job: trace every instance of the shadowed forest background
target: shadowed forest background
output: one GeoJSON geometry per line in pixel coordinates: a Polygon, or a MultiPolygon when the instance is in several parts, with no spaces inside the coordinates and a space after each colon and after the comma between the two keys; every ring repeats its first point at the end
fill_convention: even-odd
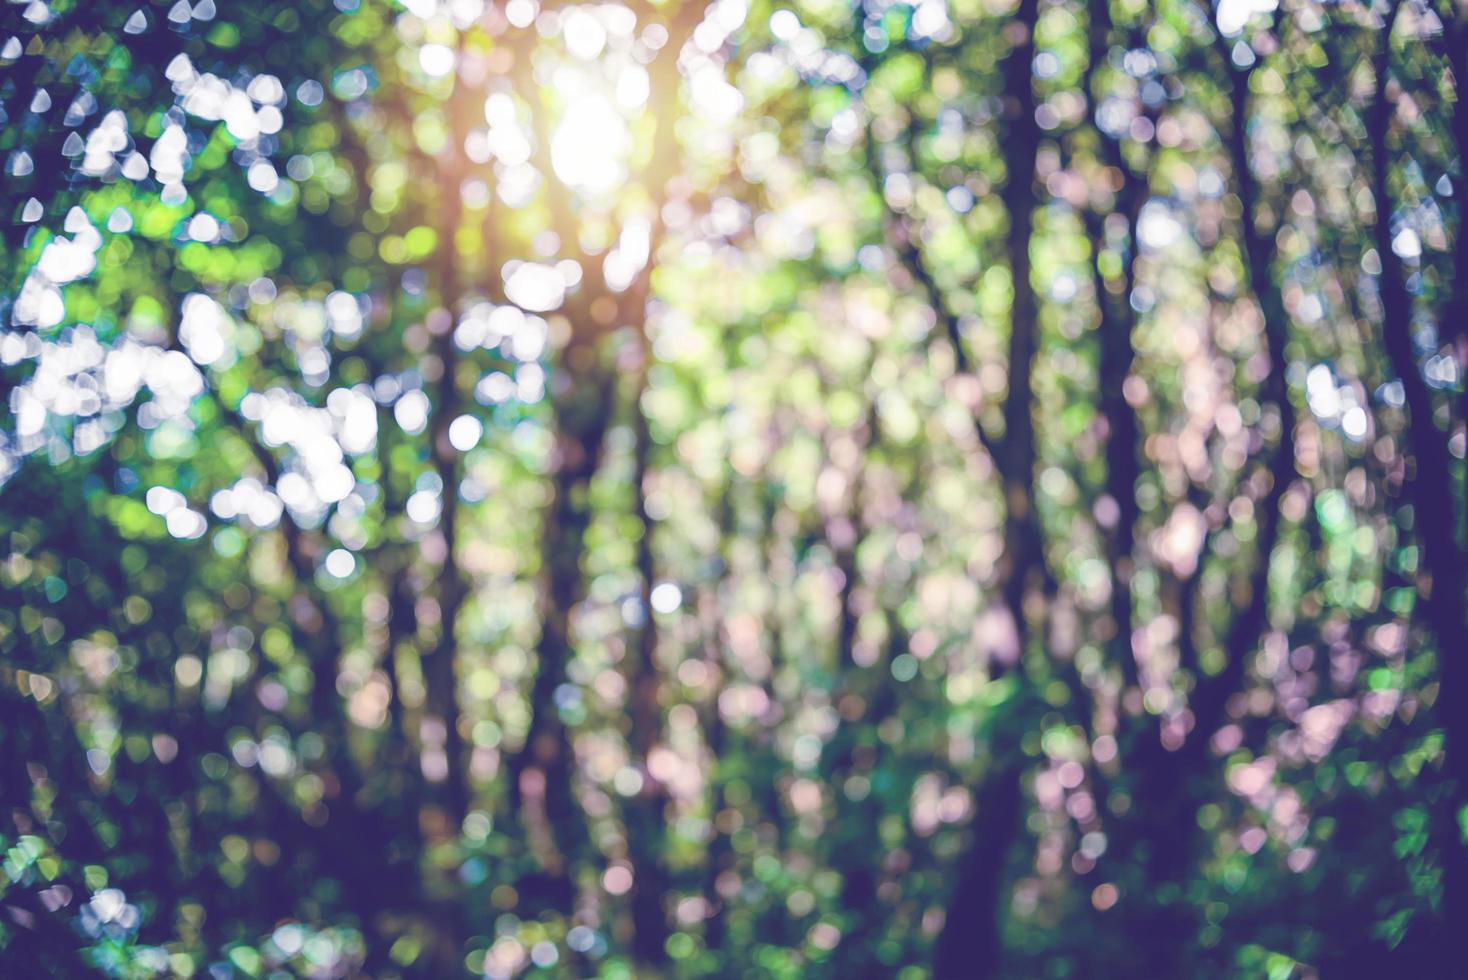
{"type": "Polygon", "coordinates": [[[844,0],[570,3],[529,0],[5,0],[0,21],[0,973],[7,977],[725,977],[1150,978],[1459,976],[1468,917],[1468,552],[1464,487],[1468,352],[1467,118],[1468,4],[1452,0],[844,0]]]}

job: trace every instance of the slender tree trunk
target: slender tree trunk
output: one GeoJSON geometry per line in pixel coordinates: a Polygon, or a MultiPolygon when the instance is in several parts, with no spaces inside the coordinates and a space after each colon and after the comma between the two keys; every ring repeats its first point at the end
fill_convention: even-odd
{"type": "MultiPolygon", "coordinates": [[[[701,712],[705,746],[712,763],[709,774],[711,835],[704,857],[703,890],[708,912],[704,928],[704,946],[722,959],[727,933],[727,925],[718,884],[719,876],[731,866],[734,852],[729,834],[719,829],[718,820],[727,805],[726,777],[720,765],[731,745],[731,733],[720,711],[718,693],[719,684],[701,712]]],[[[730,542],[735,532],[733,493],[734,469],[726,464],[724,469],[725,479],[716,506],[718,537],[719,576],[715,581],[712,608],[704,616],[705,661],[713,676],[722,680],[727,676],[723,653],[725,645],[722,591],[732,574],[730,542]]],[[[745,751],[741,738],[738,749],[729,753],[737,757],[745,751]]]]}
{"type": "MultiPolygon", "coordinates": [[[[1018,676],[1024,680],[1024,656],[1029,635],[1026,600],[1037,574],[1043,574],[1043,544],[1034,494],[1035,439],[1032,373],[1039,342],[1038,299],[1030,276],[1036,167],[1040,138],[1032,80],[1038,0],[1022,0],[1008,28],[1015,44],[1003,64],[1004,152],[1008,179],[1002,193],[1010,224],[1007,242],[1013,293],[1008,358],[1008,392],[1003,410],[1005,429],[996,464],[1003,482],[1007,510],[998,583],[1014,628],[1018,676]]],[[[1007,859],[1023,813],[1023,758],[1016,745],[1003,746],[977,792],[972,845],[959,864],[958,879],[936,947],[933,974],[938,978],[986,978],[999,974],[1003,951],[1004,883],[1007,859]]],[[[991,664],[991,672],[997,675],[1001,665],[991,664]]],[[[995,725],[992,730],[996,738],[1003,726],[995,725]]]]}
{"type": "MultiPolygon", "coordinates": [[[[1121,184],[1110,215],[1088,210],[1084,220],[1092,248],[1091,269],[1099,318],[1098,407],[1107,427],[1105,493],[1112,503],[1110,527],[1103,527],[1107,561],[1111,571],[1109,659],[1122,671],[1123,694],[1139,687],[1139,668],[1133,648],[1134,617],[1132,581],[1135,570],[1134,552],[1140,512],[1135,489],[1140,473],[1141,428],[1135,408],[1127,398],[1126,383],[1137,357],[1133,336],[1137,318],[1131,304],[1139,250],[1136,224],[1149,192],[1149,172],[1136,173],[1126,160],[1120,141],[1102,130],[1095,118],[1102,100],[1096,90],[1096,74],[1111,55],[1114,28],[1109,0],[1089,0],[1090,57],[1083,88],[1092,105],[1092,122],[1099,145],[1101,161],[1120,176],[1121,184]],[[1107,276],[1102,261],[1109,228],[1118,217],[1125,225],[1119,230],[1125,237],[1119,274],[1107,276]]],[[[1107,851],[1097,866],[1103,881],[1123,877],[1139,860],[1138,843],[1148,835],[1127,832],[1141,822],[1136,812],[1111,824],[1107,851]]],[[[1134,772],[1159,749],[1154,719],[1145,713],[1138,717],[1122,716],[1118,730],[1126,771],[1134,772]]],[[[1121,915],[1142,928],[1155,895],[1127,896],[1121,915]]],[[[1091,970],[1123,968],[1114,947],[1097,947],[1086,951],[1091,970]]],[[[1115,788],[1103,772],[1092,773],[1098,800],[1107,800],[1115,788]]],[[[1134,804],[1149,809],[1154,801],[1142,798],[1134,804]]]]}
{"type": "MultiPolygon", "coordinates": [[[[1106,551],[1112,582],[1110,609],[1114,633],[1110,644],[1112,659],[1119,665],[1128,688],[1137,684],[1137,667],[1132,648],[1134,550],[1139,511],[1135,487],[1139,476],[1140,427],[1135,409],[1125,396],[1126,384],[1136,358],[1133,336],[1136,318],[1131,304],[1138,248],[1135,225],[1148,193],[1148,176],[1135,173],[1124,158],[1120,142],[1097,128],[1102,161],[1121,176],[1122,183],[1113,213],[1125,220],[1126,250],[1119,277],[1108,277],[1102,270],[1101,258],[1107,237],[1106,216],[1091,210],[1086,215],[1086,229],[1092,245],[1091,271],[1100,320],[1098,382],[1099,407],[1107,427],[1106,456],[1106,494],[1115,504],[1114,521],[1106,531],[1106,551]]],[[[1110,0],[1089,0],[1091,49],[1084,94],[1092,101],[1093,115],[1100,101],[1094,93],[1094,73],[1110,56],[1112,27],[1110,0]]]]}
{"type": "Polygon", "coordinates": [[[458,562],[459,486],[462,476],[462,454],[452,445],[448,432],[461,410],[462,401],[458,381],[459,353],[454,342],[455,323],[463,292],[456,239],[464,213],[459,187],[467,172],[462,148],[470,123],[467,104],[475,101],[461,79],[456,81],[446,107],[451,138],[439,156],[438,164],[446,191],[441,196],[438,216],[439,262],[437,267],[439,308],[430,314],[428,326],[433,337],[432,349],[439,375],[434,383],[434,406],[429,429],[429,457],[441,484],[438,532],[442,540],[442,558],[438,573],[439,622],[436,643],[423,659],[427,714],[431,739],[441,739],[444,766],[439,797],[448,834],[458,833],[469,804],[465,744],[460,725],[456,672],[458,618],[468,591],[458,562]]]}
{"type": "Polygon", "coordinates": [[[557,438],[550,463],[552,496],[542,527],[542,631],[538,651],[539,663],[530,696],[531,721],[524,747],[506,766],[513,814],[527,833],[542,870],[522,878],[521,891],[532,907],[547,906],[569,913],[574,896],[571,862],[585,850],[587,831],[574,794],[575,755],[557,703],[557,692],[568,680],[567,668],[573,655],[572,615],[584,596],[585,581],[581,569],[585,533],[592,517],[588,490],[601,458],[603,439],[613,403],[614,385],[610,369],[600,363],[597,335],[573,334],[553,377],[551,398],[557,438]]]}
{"type": "MultiPolygon", "coordinates": [[[[457,236],[464,215],[460,187],[468,171],[462,149],[476,99],[462,78],[457,77],[445,108],[450,138],[435,162],[446,191],[439,197],[437,283],[439,304],[427,317],[437,378],[431,376],[433,409],[428,430],[430,463],[441,484],[437,548],[441,553],[437,571],[437,636],[421,660],[426,696],[421,732],[424,779],[435,807],[427,813],[436,819],[424,828],[427,843],[458,840],[470,802],[465,741],[461,725],[457,676],[457,625],[469,589],[458,560],[459,526],[459,488],[463,473],[462,454],[450,441],[450,430],[463,405],[458,379],[459,353],[454,342],[456,318],[464,295],[457,236]]],[[[459,970],[470,927],[461,904],[461,882],[456,874],[438,874],[428,880],[437,940],[429,955],[436,971],[459,970]]]]}
{"type": "Polygon", "coordinates": [[[665,230],[660,209],[669,196],[669,182],[678,174],[682,160],[674,126],[680,80],[676,61],[687,39],[703,17],[704,3],[685,3],[668,22],[669,41],[650,69],[655,85],[648,104],[654,120],[653,151],[645,172],[647,194],[654,206],[649,218],[647,263],[623,297],[623,314],[635,329],[640,363],[633,403],[634,453],[633,510],[640,529],[636,558],[644,620],[638,631],[628,679],[631,721],[629,748],[644,777],[641,790],[626,806],[625,821],[634,876],[630,897],[634,958],[658,972],[667,962],[666,943],[669,933],[666,903],[673,879],[667,863],[667,826],[671,799],[666,785],[652,773],[649,760],[662,734],[662,673],[656,661],[658,633],[652,606],[655,570],[652,542],[654,523],[646,507],[646,485],[650,472],[652,437],[642,399],[648,388],[653,356],[648,319],[653,273],[665,230]]]}
{"type": "Polygon", "coordinates": [[[638,330],[640,365],[633,406],[634,452],[633,511],[642,531],[635,551],[644,619],[636,634],[629,680],[631,727],[629,742],[633,755],[642,765],[643,786],[626,808],[626,827],[634,877],[630,900],[634,932],[633,952],[639,961],[659,970],[667,961],[668,918],[665,903],[671,883],[665,860],[666,825],[670,800],[667,788],[652,772],[648,761],[662,733],[661,672],[655,660],[658,634],[652,606],[655,570],[652,542],[654,524],[646,507],[646,483],[649,478],[652,443],[649,423],[643,405],[652,353],[645,328],[638,330]]]}
{"type": "MultiPolygon", "coordinates": [[[[1382,340],[1393,370],[1402,385],[1407,412],[1406,441],[1414,461],[1408,482],[1415,536],[1423,553],[1418,587],[1425,623],[1435,640],[1441,684],[1436,707],[1445,729],[1444,757],[1451,789],[1436,813],[1434,822],[1444,868],[1443,923],[1450,929],[1468,920],[1468,856],[1458,818],[1468,799],[1468,664],[1464,660],[1464,592],[1468,561],[1458,537],[1459,509],[1454,502],[1454,466],[1448,444],[1449,434],[1438,427],[1433,395],[1425,382],[1413,338],[1413,310],[1402,261],[1393,248],[1390,136],[1395,107],[1388,95],[1391,56],[1390,36],[1403,2],[1395,3],[1378,32],[1373,62],[1377,89],[1366,119],[1372,158],[1372,190],[1375,201],[1375,240],[1381,263],[1379,288],[1382,310],[1382,340]]],[[[1451,319],[1468,311],[1468,287],[1460,264],[1444,331],[1449,341],[1462,344],[1463,325],[1451,319]]],[[[1460,105],[1453,120],[1461,154],[1468,128],[1460,105]]],[[[1468,70],[1468,55],[1455,51],[1454,70],[1468,70]]],[[[1460,223],[1457,257],[1461,263],[1468,250],[1460,223]]],[[[1468,41],[1468,32],[1458,25],[1457,41],[1468,41]]],[[[1460,103],[1465,76],[1457,75],[1460,103]]],[[[1460,178],[1456,186],[1463,189],[1468,182],[1460,178]]]]}
{"type": "Polygon", "coordinates": [[[1188,703],[1193,723],[1181,746],[1169,749],[1155,736],[1143,739],[1127,764],[1138,774],[1132,814],[1116,835],[1119,856],[1139,855],[1143,895],[1123,897],[1142,906],[1130,912],[1157,941],[1146,961],[1165,973],[1187,970],[1195,949],[1200,921],[1197,908],[1183,890],[1202,855],[1203,837],[1194,818],[1201,785],[1214,786],[1216,773],[1208,753],[1212,736],[1226,722],[1228,699],[1244,688],[1248,667],[1268,627],[1268,582],[1271,559],[1281,531],[1281,499],[1295,475],[1294,412],[1286,384],[1288,317],[1273,271],[1275,246],[1273,234],[1260,231],[1255,219],[1260,193],[1249,163],[1248,136],[1250,70],[1232,70],[1232,116],[1227,142],[1235,190],[1241,205],[1240,233],[1248,279],[1262,316],[1269,372],[1260,383],[1258,401],[1278,428],[1261,494],[1254,502],[1255,548],[1252,565],[1243,584],[1244,606],[1231,619],[1223,640],[1224,663],[1217,675],[1205,675],[1197,661],[1192,635],[1197,573],[1180,589],[1183,663],[1195,673],[1195,686],[1188,703]]]}
{"type": "MultiPolygon", "coordinates": [[[[430,426],[430,450],[434,469],[442,484],[438,532],[442,539],[443,558],[437,574],[439,618],[436,641],[423,660],[428,722],[432,730],[425,733],[429,741],[440,741],[445,771],[428,778],[443,785],[438,793],[448,831],[456,834],[468,809],[469,793],[457,695],[456,666],[456,636],[458,620],[467,591],[456,556],[459,522],[459,486],[462,470],[459,453],[449,441],[449,429],[461,408],[455,377],[458,357],[453,342],[453,311],[457,296],[457,274],[447,268],[452,259],[445,262],[443,272],[445,305],[433,326],[438,333],[433,346],[443,372],[435,386],[436,399],[430,426]]],[[[457,226],[457,215],[452,216],[452,226],[457,226]]],[[[457,205],[445,208],[456,213],[457,205]]]]}
{"type": "Polygon", "coordinates": [[[1032,280],[1031,251],[1036,203],[1035,176],[1040,137],[1032,79],[1035,25],[1038,17],[1038,0],[1021,0],[1012,28],[1019,37],[1004,65],[1004,105],[1008,120],[1005,135],[1006,184],[1002,194],[1010,224],[1007,245],[1013,292],[1008,357],[1008,391],[1003,410],[1005,428],[1000,472],[1004,480],[1007,510],[1003,592],[1022,641],[1026,635],[1025,596],[1042,564],[1042,543],[1034,492],[1035,436],[1033,409],[1033,365],[1039,344],[1038,299],[1032,280]]]}

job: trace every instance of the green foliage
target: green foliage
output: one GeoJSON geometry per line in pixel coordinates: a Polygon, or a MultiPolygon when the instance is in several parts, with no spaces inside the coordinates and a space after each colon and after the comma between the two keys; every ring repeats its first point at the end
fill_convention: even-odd
{"type": "Polygon", "coordinates": [[[1468,909],[1468,694],[1457,659],[1465,606],[1463,164],[1457,82],[1468,70],[1468,22],[1451,6],[1116,0],[579,4],[347,0],[238,4],[36,0],[0,13],[0,320],[0,962],[15,976],[963,977],[1424,975],[1468,909]]]}

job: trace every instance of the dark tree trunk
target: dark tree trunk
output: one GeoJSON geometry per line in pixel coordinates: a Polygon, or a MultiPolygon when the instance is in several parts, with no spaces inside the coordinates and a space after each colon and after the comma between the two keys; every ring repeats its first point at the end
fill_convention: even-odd
{"type": "Polygon", "coordinates": [[[599,464],[614,392],[612,371],[600,363],[597,337],[573,336],[552,379],[552,405],[557,433],[551,468],[552,497],[542,527],[542,631],[538,652],[539,663],[530,694],[531,721],[522,751],[511,757],[506,769],[513,816],[527,834],[532,851],[537,854],[540,870],[522,879],[521,891],[529,906],[555,908],[569,914],[574,896],[569,864],[585,850],[586,830],[574,792],[574,752],[556,700],[557,691],[568,681],[567,668],[573,653],[571,615],[584,596],[584,578],[581,568],[585,534],[591,518],[589,486],[599,464]]]}
{"type": "MultiPolygon", "coordinates": [[[[1003,65],[1004,154],[1008,179],[1001,193],[1009,220],[1007,248],[1013,290],[1008,355],[1008,391],[1003,409],[1004,434],[994,461],[1003,482],[1006,510],[1003,554],[999,562],[998,587],[1013,623],[1016,643],[1016,674],[1025,681],[1024,661],[1029,633],[1026,598],[1044,571],[1043,542],[1035,503],[1034,468],[1036,458],[1032,371],[1039,344],[1038,301],[1031,277],[1031,249],[1036,201],[1035,178],[1040,139],[1032,77],[1039,0],[1022,0],[1008,29],[1014,44],[1003,65]]],[[[994,765],[975,792],[976,812],[970,849],[959,864],[957,882],[937,944],[934,963],[935,977],[965,977],[977,980],[997,975],[1001,970],[1007,857],[1021,824],[1023,759],[1016,743],[997,748],[994,765]]],[[[995,737],[1008,726],[990,725],[995,737]]],[[[997,662],[989,668],[996,676],[1003,668],[997,662]]]]}
{"type": "MultiPolygon", "coordinates": [[[[1436,809],[1434,824],[1444,872],[1443,926],[1448,929],[1468,921],[1468,848],[1464,847],[1458,814],[1468,800],[1468,665],[1464,659],[1464,592],[1468,558],[1459,542],[1459,509],[1454,500],[1455,481],[1448,434],[1437,425],[1435,400],[1423,377],[1413,338],[1413,310],[1402,261],[1393,249],[1390,136],[1395,108],[1387,93],[1391,63],[1390,36],[1402,3],[1394,4],[1378,34],[1373,63],[1377,93],[1365,117],[1372,158],[1372,190],[1375,201],[1375,240],[1381,263],[1379,286],[1382,311],[1382,340],[1392,368],[1403,388],[1407,413],[1406,443],[1413,458],[1407,488],[1413,507],[1413,531],[1423,554],[1418,588],[1426,626],[1435,640],[1441,686],[1436,709],[1445,729],[1444,759],[1451,788],[1436,809]]],[[[1468,311],[1468,286],[1460,263],[1443,328],[1446,341],[1462,345],[1464,325],[1453,319],[1468,311]]],[[[1458,45],[1453,61],[1455,71],[1468,71],[1468,56],[1461,47],[1468,36],[1462,14],[1453,33],[1458,45]]],[[[1455,110],[1454,127],[1461,153],[1468,130],[1461,105],[1455,110]]],[[[1459,263],[1468,252],[1460,222],[1458,252],[1459,263]]],[[[1468,182],[1460,178],[1456,185],[1461,190],[1468,182]]]]}
{"type": "Polygon", "coordinates": [[[652,353],[645,326],[638,331],[641,366],[633,403],[634,451],[633,510],[642,532],[635,551],[644,619],[636,634],[629,674],[631,727],[629,742],[633,757],[642,765],[643,787],[627,805],[625,818],[629,855],[635,870],[630,900],[634,932],[633,952],[638,961],[658,970],[667,962],[668,917],[665,904],[671,883],[665,860],[667,811],[670,800],[666,786],[650,771],[648,760],[662,732],[661,672],[655,660],[658,635],[652,605],[655,571],[652,543],[654,524],[646,507],[646,482],[649,476],[652,439],[641,397],[646,391],[652,353]]]}

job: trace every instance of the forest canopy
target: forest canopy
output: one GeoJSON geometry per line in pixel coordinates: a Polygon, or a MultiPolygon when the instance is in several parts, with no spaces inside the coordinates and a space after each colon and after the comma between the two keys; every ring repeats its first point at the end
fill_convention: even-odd
{"type": "Polygon", "coordinates": [[[0,966],[5,977],[856,977],[942,978],[1446,976],[1468,914],[1468,234],[1464,234],[1468,4],[1461,0],[612,0],[8,0],[0,10],[0,966]]]}

